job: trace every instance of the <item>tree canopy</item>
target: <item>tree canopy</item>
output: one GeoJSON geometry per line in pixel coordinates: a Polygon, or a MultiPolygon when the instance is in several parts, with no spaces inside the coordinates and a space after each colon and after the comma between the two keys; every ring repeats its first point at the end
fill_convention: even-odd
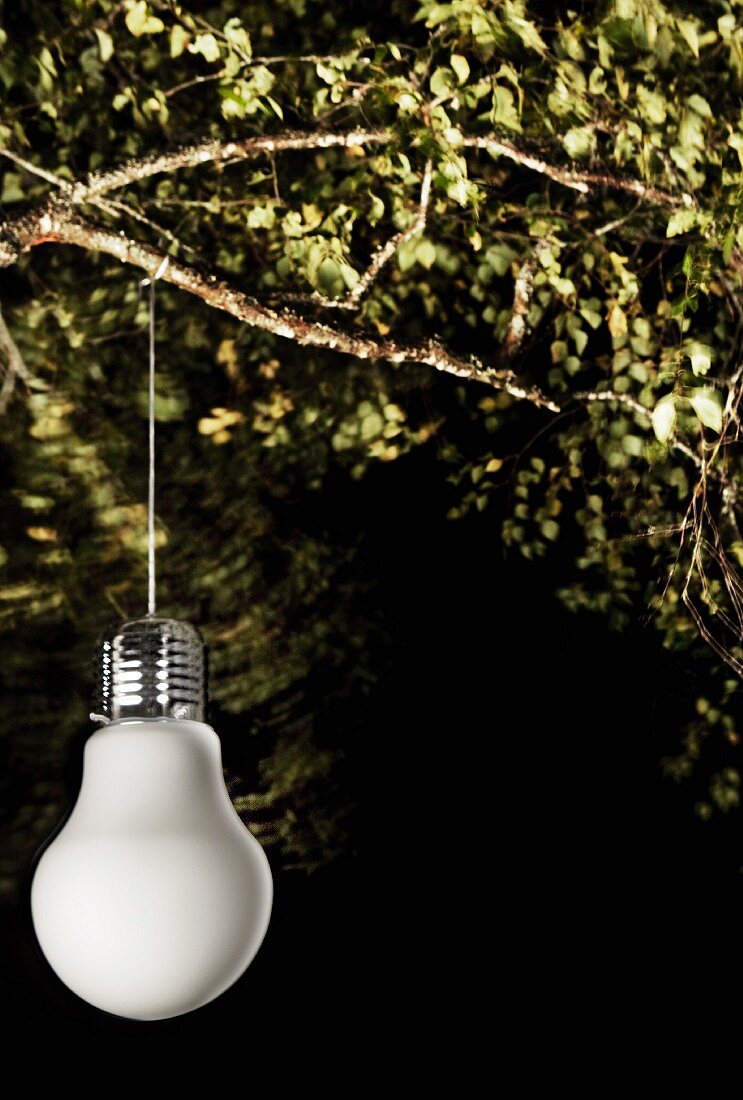
{"type": "Polygon", "coordinates": [[[575,567],[555,582],[567,607],[599,612],[618,630],[642,615],[704,672],[705,684],[667,772],[687,776],[713,737],[717,746],[701,816],[737,806],[740,780],[736,707],[743,668],[739,409],[743,388],[743,228],[741,224],[743,5],[737,0],[699,4],[625,0],[569,7],[504,0],[373,0],[362,9],[333,0],[179,3],[154,0],[32,0],[6,7],[0,38],[0,265],[0,448],[0,621],[3,687],[16,703],[0,727],[15,762],[6,800],[16,825],[2,867],[10,875],[58,813],[58,761],[83,719],[91,642],[104,622],[142,612],[146,567],[144,438],[147,302],[139,281],[157,276],[160,605],[201,625],[211,648],[213,699],[256,743],[254,789],[235,797],[287,865],[315,866],[343,847],[342,741],[323,728],[332,701],[360,701],[379,664],[379,624],[363,579],[353,571],[354,542],[297,518],[296,501],[319,502],[337,480],[361,480],[375,464],[403,462],[416,450],[449,479],[442,501],[452,520],[508,502],[499,542],[545,568],[566,545],[575,567]],[[23,786],[26,763],[45,759],[49,781],[23,786]]]}

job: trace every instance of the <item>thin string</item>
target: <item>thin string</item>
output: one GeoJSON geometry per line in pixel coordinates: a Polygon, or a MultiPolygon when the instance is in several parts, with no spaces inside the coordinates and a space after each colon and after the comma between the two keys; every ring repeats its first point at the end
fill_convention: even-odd
{"type": "Polygon", "coordinates": [[[156,295],[155,288],[157,280],[162,276],[167,267],[169,260],[165,257],[154,276],[141,281],[141,286],[149,286],[149,381],[148,420],[148,444],[149,454],[148,477],[147,532],[148,558],[148,587],[147,610],[148,617],[156,614],[156,571],[155,548],[155,481],[156,477],[155,422],[155,389],[156,355],[155,347],[156,295]]]}
{"type": "Polygon", "coordinates": [[[155,457],[155,369],[156,365],[155,352],[155,277],[149,281],[149,394],[148,427],[149,461],[148,490],[148,616],[154,616],[156,611],[156,573],[155,550],[155,476],[156,470],[155,457]]]}

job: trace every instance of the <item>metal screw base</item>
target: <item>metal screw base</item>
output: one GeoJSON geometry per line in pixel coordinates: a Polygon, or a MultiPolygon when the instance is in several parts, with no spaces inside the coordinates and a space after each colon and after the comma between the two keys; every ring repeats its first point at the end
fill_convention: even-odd
{"type": "Polygon", "coordinates": [[[171,619],[148,617],[122,623],[104,635],[100,641],[96,661],[96,690],[92,720],[106,723],[123,718],[179,718],[203,721],[206,701],[205,678],[206,666],[204,644],[198,631],[191,624],[171,619]]]}

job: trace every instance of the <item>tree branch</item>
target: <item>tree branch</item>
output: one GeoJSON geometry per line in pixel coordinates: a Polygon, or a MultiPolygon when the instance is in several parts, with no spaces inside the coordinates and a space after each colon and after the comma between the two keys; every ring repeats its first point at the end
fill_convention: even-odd
{"type": "Polygon", "coordinates": [[[277,299],[284,302],[300,302],[316,304],[324,308],[352,310],[357,309],[363,298],[371,288],[383,269],[395,256],[404,244],[423,231],[425,227],[430,199],[432,176],[432,162],[427,160],[424,170],[419,203],[417,214],[409,226],[393,236],[377,250],[356,284],[346,295],[338,298],[331,298],[316,292],[312,294],[280,294],[277,299]]]}
{"type": "Polygon", "coordinates": [[[529,254],[522,264],[515,279],[512,311],[502,348],[502,356],[506,361],[513,359],[521,347],[526,331],[526,316],[531,305],[534,275],[538,264],[538,250],[543,244],[543,240],[538,240],[529,254]]]}
{"type": "Polygon", "coordinates": [[[0,415],[4,414],[8,407],[12,398],[17,380],[20,379],[28,385],[34,380],[34,376],[27,366],[15,341],[6,323],[0,306],[0,351],[4,354],[5,362],[2,372],[2,381],[0,385],[0,415]]]}
{"type": "Polygon", "coordinates": [[[134,158],[112,169],[94,172],[73,187],[70,196],[71,202],[82,203],[93,197],[153,176],[200,166],[209,163],[222,163],[233,160],[247,159],[265,153],[272,154],[283,151],[345,148],[370,144],[385,144],[392,140],[391,132],[383,129],[355,129],[343,132],[286,132],[275,135],[258,135],[238,141],[209,140],[176,150],[141,158],[134,158]]]}
{"type": "MultiPolygon", "coordinates": [[[[22,252],[46,242],[67,243],[89,250],[99,250],[121,261],[140,268],[153,277],[169,259],[159,277],[251,326],[291,340],[299,345],[329,349],[361,359],[380,360],[395,364],[406,362],[429,366],[462,379],[479,382],[556,414],[575,403],[614,402],[648,418],[651,411],[630,395],[616,393],[610,390],[580,391],[562,402],[545,394],[537,387],[523,384],[512,370],[487,364],[476,357],[458,355],[434,340],[416,345],[350,332],[313,320],[309,320],[287,309],[272,309],[212,274],[205,274],[196,267],[178,262],[160,250],[77,216],[53,204],[39,210],[30,212],[0,227],[0,267],[12,264],[22,252]]],[[[699,468],[702,463],[700,457],[684,442],[674,437],[668,444],[685,455],[699,468]]],[[[21,359],[20,377],[30,377],[21,359]]]]}
{"type": "Polygon", "coordinates": [[[462,143],[466,147],[484,149],[495,155],[504,157],[519,165],[553,180],[564,186],[584,194],[599,188],[613,189],[637,196],[656,205],[669,206],[682,205],[688,207],[694,206],[694,199],[687,193],[673,193],[642,182],[630,177],[618,176],[607,172],[577,171],[552,164],[492,135],[465,136],[462,143]]]}
{"type": "MultiPolygon", "coordinates": [[[[460,356],[432,340],[418,346],[346,331],[302,317],[287,309],[273,310],[212,274],[205,274],[195,267],[170,258],[161,278],[249,325],[291,340],[303,346],[327,348],[362,359],[383,360],[392,363],[411,362],[429,366],[460,378],[479,381],[543,408],[558,412],[559,406],[538,389],[521,383],[512,372],[491,366],[472,356],[460,356]]],[[[152,246],[134,240],[121,233],[88,221],[51,204],[41,212],[30,213],[15,220],[10,230],[6,224],[0,233],[0,266],[14,261],[20,253],[45,242],[67,243],[89,250],[98,250],[142,269],[153,278],[167,256],[152,246]]]]}
{"type": "MultiPolygon", "coordinates": [[[[340,133],[288,133],[255,136],[235,142],[213,139],[173,151],[130,160],[110,170],[92,172],[83,180],[72,184],[8,151],[1,151],[21,167],[51,182],[60,190],[57,196],[0,225],[0,267],[14,263],[21,253],[49,240],[101,251],[155,275],[166,255],[157,249],[72,214],[74,206],[87,202],[103,208],[113,205],[105,196],[111,191],[152,176],[210,163],[219,163],[287,150],[337,148],[390,142],[394,136],[386,129],[356,129],[340,133]]],[[[521,384],[512,370],[484,363],[475,357],[457,355],[433,340],[416,346],[348,331],[302,317],[287,309],[272,309],[213,275],[171,259],[163,278],[245,323],[307,346],[330,348],[359,358],[424,364],[464,379],[474,379],[553,412],[561,412],[565,406],[536,387],[521,384]]],[[[551,164],[492,135],[463,136],[463,147],[484,149],[584,194],[597,187],[614,188],[653,203],[691,205],[693,201],[687,194],[675,195],[633,179],[595,172],[580,172],[551,164]]],[[[426,164],[418,214],[412,225],[382,246],[348,298],[355,305],[403,243],[424,227],[430,196],[432,167],[426,164]]],[[[512,317],[504,347],[506,361],[511,358],[523,338],[533,275],[532,261],[528,261],[517,276],[512,317]]],[[[588,391],[573,395],[568,402],[615,401],[647,416],[648,412],[636,399],[608,391],[588,391]]],[[[679,440],[670,442],[699,465],[698,455],[679,440]]]]}
{"type": "MultiPolygon", "coordinates": [[[[390,143],[395,135],[388,129],[357,128],[342,132],[321,131],[312,133],[289,131],[273,135],[257,135],[237,141],[210,139],[174,150],[149,156],[133,158],[114,168],[92,172],[83,180],[72,184],[62,180],[53,173],[8,150],[0,150],[1,154],[27,170],[61,188],[70,203],[79,204],[105,193],[152,176],[213,163],[250,158],[263,153],[273,154],[281,151],[338,148],[390,143]]],[[[670,206],[692,206],[695,200],[686,193],[673,193],[635,179],[602,171],[578,171],[551,163],[491,134],[462,136],[462,147],[486,150],[583,194],[600,187],[622,191],[657,205],[670,206]]]]}

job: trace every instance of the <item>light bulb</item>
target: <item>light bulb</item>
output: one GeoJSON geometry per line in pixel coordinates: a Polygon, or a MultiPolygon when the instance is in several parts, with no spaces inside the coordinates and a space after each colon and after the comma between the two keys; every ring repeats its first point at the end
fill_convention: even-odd
{"type": "Polygon", "coordinates": [[[98,706],[108,723],[91,736],[85,745],[82,787],[71,815],[38,861],[31,889],[32,918],[41,949],[60,979],[84,1000],[110,1013],[140,1020],[155,1020],[180,1015],[206,1004],[232,985],[250,964],[265,934],[271,912],[272,878],[264,851],[236,815],[223,781],[220,745],[216,733],[203,722],[203,648],[196,630],[184,623],[148,618],[123,625],[103,646],[98,706]]]}

